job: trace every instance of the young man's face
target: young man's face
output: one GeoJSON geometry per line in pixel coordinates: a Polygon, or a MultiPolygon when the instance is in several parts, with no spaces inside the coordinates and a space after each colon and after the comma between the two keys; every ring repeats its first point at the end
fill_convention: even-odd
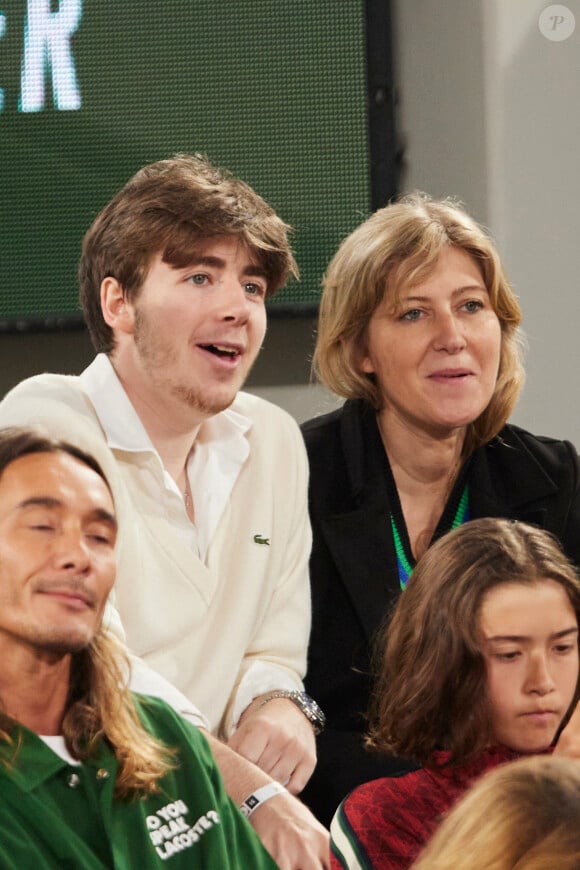
{"type": "Polygon", "coordinates": [[[0,478],[0,658],[10,655],[16,647],[29,649],[36,655],[73,652],[83,648],[90,642],[100,623],[106,600],[114,581],[116,569],[115,547],[116,527],[112,497],[103,479],[85,464],[64,452],[27,454],[8,465],[0,478]]]}
{"type": "Polygon", "coordinates": [[[130,328],[120,335],[116,330],[117,349],[114,355],[115,366],[131,397],[137,394],[153,408],[168,408],[173,403],[188,410],[196,423],[223,410],[231,404],[246,378],[262,344],[266,328],[265,301],[268,282],[262,268],[239,237],[213,237],[201,244],[195,261],[184,268],[175,268],[162,261],[160,253],[154,257],[137,299],[128,307],[132,316],[130,328]]]}
{"type": "Polygon", "coordinates": [[[492,709],[492,724],[496,742],[523,753],[541,752],[549,747],[574,698],[579,673],[578,642],[578,626],[575,612],[564,588],[554,580],[545,579],[531,585],[514,582],[503,584],[489,590],[484,597],[481,608],[480,625],[487,676],[487,690],[492,709]]]}

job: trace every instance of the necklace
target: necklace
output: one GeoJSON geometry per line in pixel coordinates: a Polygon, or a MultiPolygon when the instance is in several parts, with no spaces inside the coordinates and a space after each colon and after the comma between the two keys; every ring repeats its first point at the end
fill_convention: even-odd
{"type": "MultiPolygon", "coordinates": [[[[399,582],[401,590],[405,589],[409,578],[413,569],[408,559],[404,549],[400,534],[393,515],[391,512],[390,519],[392,532],[396,551],[399,582]]],[[[456,511],[450,529],[454,529],[469,520],[469,502],[468,485],[466,484],[464,488],[456,511]]]]}
{"type": "Polygon", "coordinates": [[[184,502],[187,514],[191,512],[193,505],[191,490],[189,479],[186,472],[185,483],[185,487],[183,491],[184,502]]]}

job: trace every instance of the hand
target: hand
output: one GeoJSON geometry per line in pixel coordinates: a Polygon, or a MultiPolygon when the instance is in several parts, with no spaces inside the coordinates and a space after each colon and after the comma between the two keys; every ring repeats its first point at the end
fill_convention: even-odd
{"type": "Polygon", "coordinates": [[[297,794],[304,788],[314,769],[316,762],[316,747],[314,733],[311,723],[293,702],[286,698],[274,699],[262,705],[261,698],[256,698],[246,709],[240,718],[239,726],[228,742],[229,746],[241,755],[255,764],[274,779],[285,785],[290,792],[297,794]]]}
{"type": "Polygon", "coordinates": [[[572,758],[580,758],[580,701],[576,706],[569,721],[560,736],[554,748],[553,755],[562,755],[572,758]]]}
{"type": "MultiPolygon", "coordinates": [[[[286,792],[272,797],[257,808],[248,819],[273,859],[281,870],[330,870],[329,834],[302,802],[286,792]]],[[[251,793],[271,781],[267,774],[211,735],[204,732],[220,769],[229,795],[237,806],[251,793]]]]}
{"type": "Polygon", "coordinates": [[[330,870],[330,850],[329,835],[325,828],[319,823],[305,805],[289,794],[280,794],[270,799],[256,809],[249,819],[264,845],[281,870],[330,870]]]}

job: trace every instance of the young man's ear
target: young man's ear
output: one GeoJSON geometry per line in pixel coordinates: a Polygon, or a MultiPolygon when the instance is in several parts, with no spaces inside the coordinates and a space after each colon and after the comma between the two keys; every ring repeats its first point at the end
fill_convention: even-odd
{"type": "Polygon", "coordinates": [[[132,334],[134,325],[134,310],[132,304],[127,301],[122,287],[118,280],[112,276],[108,276],[103,279],[101,285],[100,294],[103,317],[108,326],[115,331],[132,334]]]}

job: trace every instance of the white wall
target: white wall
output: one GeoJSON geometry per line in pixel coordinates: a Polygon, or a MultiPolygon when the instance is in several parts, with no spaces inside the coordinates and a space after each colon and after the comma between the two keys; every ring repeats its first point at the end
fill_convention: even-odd
{"type": "Polygon", "coordinates": [[[551,4],[535,0],[394,0],[397,35],[401,127],[408,147],[404,189],[421,188],[437,196],[452,194],[460,197],[474,215],[490,227],[521,301],[529,347],[527,362],[528,383],[513,420],[538,433],[567,437],[580,444],[580,343],[577,336],[580,325],[580,173],[577,168],[580,156],[580,0],[568,0],[565,5],[576,16],[576,30],[567,40],[554,43],[541,34],[537,23],[541,12],[551,4]]]}
{"type": "Polygon", "coordinates": [[[333,394],[320,384],[309,384],[307,385],[279,385],[267,386],[251,385],[247,387],[248,391],[257,395],[282,407],[295,417],[299,423],[333,410],[341,404],[343,400],[333,394]]]}
{"type": "Polygon", "coordinates": [[[494,51],[490,57],[499,72],[493,94],[496,110],[490,113],[490,148],[493,158],[490,173],[496,183],[490,203],[490,223],[496,230],[507,268],[521,299],[529,345],[527,368],[528,384],[516,419],[532,430],[569,437],[580,447],[580,362],[579,341],[580,319],[580,173],[577,168],[580,154],[580,1],[570,0],[565,4],[576,16],[577,29],[567,41],[553,42],[541,35],[538,26],[539,13],[550,4],[533,0],[487,0],[489,41],[494,51]]]}

